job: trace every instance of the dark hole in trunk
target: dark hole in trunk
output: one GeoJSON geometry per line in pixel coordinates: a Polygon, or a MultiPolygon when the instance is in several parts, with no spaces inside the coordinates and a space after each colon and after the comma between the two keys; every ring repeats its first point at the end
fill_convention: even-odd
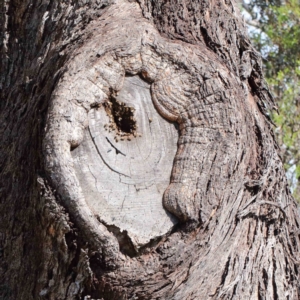
{"type": "Polygon", "coordinates": [[[112,118],[112,120],[115,126],[114,126],[117,131],[122,132],[129,134],[133,134],[136,131],[137,127],[136,121],[134,117],[134,113],[135,109],[126,105],[126,104],[120,101],[113,97],[111,97],[110,101],[105,103],[105,108],[107,112],[112,118]]]}

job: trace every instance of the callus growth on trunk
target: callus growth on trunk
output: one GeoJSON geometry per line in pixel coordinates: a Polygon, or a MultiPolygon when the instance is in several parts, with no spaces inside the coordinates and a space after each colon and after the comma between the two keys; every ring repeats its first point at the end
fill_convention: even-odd
{"type": "Polygon", "coordinates": [[[67,2],[22,5],[7,1],[3,6],[5,13],[1,17],[3,28],[1,91],[2,99],[3,149],[1,158],[3,186],[3,220],[0,225],[3,254],[0,273],[4,281],[0,293],[4,299],[78,299],[85,297],[109,299],[298,299],[299,217],[296,204],[290,194],[267,111],[275,107],[262,76],[260,58],[249,42],[237,7],[230,1],[119,1],[91,1],[74,4],[67,2]],[[33,270],[28,277],[23,276],[21,287],[15,277],[17,267],[23,275],[29,267],[33,270]]]}

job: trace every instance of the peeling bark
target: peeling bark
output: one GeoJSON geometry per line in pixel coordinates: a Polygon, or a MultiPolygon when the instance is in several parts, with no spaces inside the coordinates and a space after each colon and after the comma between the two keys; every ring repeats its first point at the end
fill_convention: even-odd
{"type": "MultiPolygon", "coordinates": [[[[260,58],[249,42],[238,8],[232,1],[125,1],[44,1],[40,2],[8,0],[1,3],[0,23],[1,27],[1,141],[0,164],[1,168],[0,269],[0,299],[182,299],[299,299],[299,219],[298,208],[289,191],[267,111],[275,106],[262,76],[260,58]],[[152,185],[162,185],[155,198],[155,207],[152,219],[137,206],[137,213],[130,211],[130,207],[136,205],[138,192],[124,191],[119,187],[112,199],[133,194],[127,214],[118,213],[124,206],[125,197],[114,209],[111,203],[105,208],[104,180],[107,176],[107,189],[117,171],[120,183],[131,186],[150,184],[150,174],[159,174],[152,185]],[[137,153],[134,147],[142,147],[142,151],[148,150],[147,143],[153,136],[156,147],[129,172],[134,163],[127,155],[137,153]],[[146,113],[134,110],[145,88],[152,92],[143,106],[146,113]],[[124,96],[127,88],[137,93],[132,102],[124,96]],[[145,225],[158,226],[151,234],[141,224],[145,225]],[[150,165],[148,176],[144,166],[138,167],[144,162],[150,165]],[[145,142],[138,142],[139,134],[146,136],[145,142]],[[104,199],[99,206],[96,201],[100,195],[104,199]],[[112,160],[107,153],[110,148],[114,155],[112,160]],[[100,158],[106,166],[99,169],[100,158]],[[142,126],[147,121],[149,130],[142,126]]],[[[150,193],[142,197],[150,208],[150,193]]]]}

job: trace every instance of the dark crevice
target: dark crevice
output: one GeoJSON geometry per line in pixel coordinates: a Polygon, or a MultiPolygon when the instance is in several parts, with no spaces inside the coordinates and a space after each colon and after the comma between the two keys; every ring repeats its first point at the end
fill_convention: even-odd
{"type": "Polygon", "coordinates": [[[70,264],[68,269],[67,274],[72,276],[72,280],[76,280],[75,279],[77,275],[76,269],[78,265],[80,257],[81,249],[82,248],[78,246],[78,237],[76,234],[76,230],[71,230],[70,232],[66,233],[65,237],[66,243],[68,247],[69,251],[75,252],[75,255],[70,264]]]}
{"type": "Polygon", "coordinates": [[[211,180],[208,180],[206,189],[206,193],[208,193],[210,189],[211,184],[211,180]]]}
{"type": "Polygon", "coordinates": [[[119,132],[127,133],[128,134],[132,134],[136,132],[137,126],[136,121],[134,117],[134,108],[130,107],[129,107],[124,103],[118,100],[114,97],[112,96],[109,101],[105,102],[104,105],[105,109],[107,113],[111,118],[113,124],[110,125],[115,125],[114,128],[115,129],[119,132]]]}
{"type": "Polygon", "coordinates": [[[259,87],[256,81],[255,82],[255,77],[252,76],[251,77],[252,73],[248,79],[248,81],[251,91],[251,93],[255,95],[257,94],[257,89],[258,91],[259,87]]]}
{"type": "Polygon", "coordinates": [[[210,47],[211,41],[211,40],[207,32],[207,29],[203,27],[200,27],[200,31],[202,35],[204,41],[207,47],[212,48],[210,47]]]}
{"type": "Polygon", "coordinates": [[[108,224],[102,220],[98,215],[97,218],[99,221],[100,222],[106,226],[107,230],[113,234],[116,238],[118,241],[120,249],[120,251],[124,254],[128,255],[129,257],[133,257],[137,255],[138,253],[137,249],[134,246],[130,237],[129,236],[127,231],[125,230],[120,230],[120,228],[114,225],[112,225],[108,224]]]}
{"type": "Polygon", "coordinates": [[[138,252],[137,251],[134,246],[126,230],[122,231],[121,232],[120,228],[114,225],[106,225],[107,228],[109,232],[111,232],[117,239],[120,247],[120,251],[124,254],[128,255],[128,256],[132,257],[136,256],[138,252]]]}
{"type": "MultiPolygon", "coordinates": [[[[273,291],[274,295],[273,293],[273,299],[275,300],[279,300],[277,289],[277,286],[275,276],[277,267],[276,266],[276,262],[274,258],[273,259],[273,274],[272,279],[273,291]]],[[[273,251],[273,255],[274,257],[274,253],[273,251]]]]}
{"type": "Polygon", "coordinates": [[[260,281],[258,284],[258,300],[264,300],[265,298],[265,296],[264,293],[265,295],[264,291],[261,286],[260,281]]]}
{"type": "Polygon", "coordinates": [[[225,284],[224,283],[226,279],[228,272],[231,259],[231,257],[229,256],[224,269],[222,276],[221,282],[220,284],[221,286],[225,284]]]}
{"type": "Polygon", "coordinates": [[[248,255],[245,259],[244,265],[243,269],[245,270],[247,266],[247,265],[249,262],[249,258],[248,255]]]}
{"type": "Polygon", "coordinates": [[[233,288],[233,290],[231,300],[235,298],[236,294],[237,285],[239,284],[236,283],[233,288]]]}
{"type": "Polygon", "coordinates": [[[264,289],[267,290],[268,282],[268,276],[267,271],[263,268],[262,272],[263,274],[264,289]]]}

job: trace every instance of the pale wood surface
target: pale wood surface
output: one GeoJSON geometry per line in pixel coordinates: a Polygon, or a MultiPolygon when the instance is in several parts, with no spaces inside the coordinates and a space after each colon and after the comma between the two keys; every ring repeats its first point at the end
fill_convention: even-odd
{"type": "Polygon", "coordinates": [[[86,130],[84,140],[72,153],[75,169],[88,205],[95,214],[99,216],[103,223],[119,227],[121,231],[126,230],[133,243],[137,247],[146,243],[151,239],[166,233],[172,227],[176,220],[170,213],[166,212],[162,205],[162,196],[169,184],[173,162],[176,152],[178,135],[175,125],[162,118],[156,110],[152,102],[150,92],[150,86],[138,76],[125,78],[123,87],[116,98],[135,110],[134,114],[137,124],[136,134],[120,136],[116,134],[117,129],[112,130],[108,127],[110,119],[103,105],[90,111],[88,117],[90,127],[86,130]]]}

